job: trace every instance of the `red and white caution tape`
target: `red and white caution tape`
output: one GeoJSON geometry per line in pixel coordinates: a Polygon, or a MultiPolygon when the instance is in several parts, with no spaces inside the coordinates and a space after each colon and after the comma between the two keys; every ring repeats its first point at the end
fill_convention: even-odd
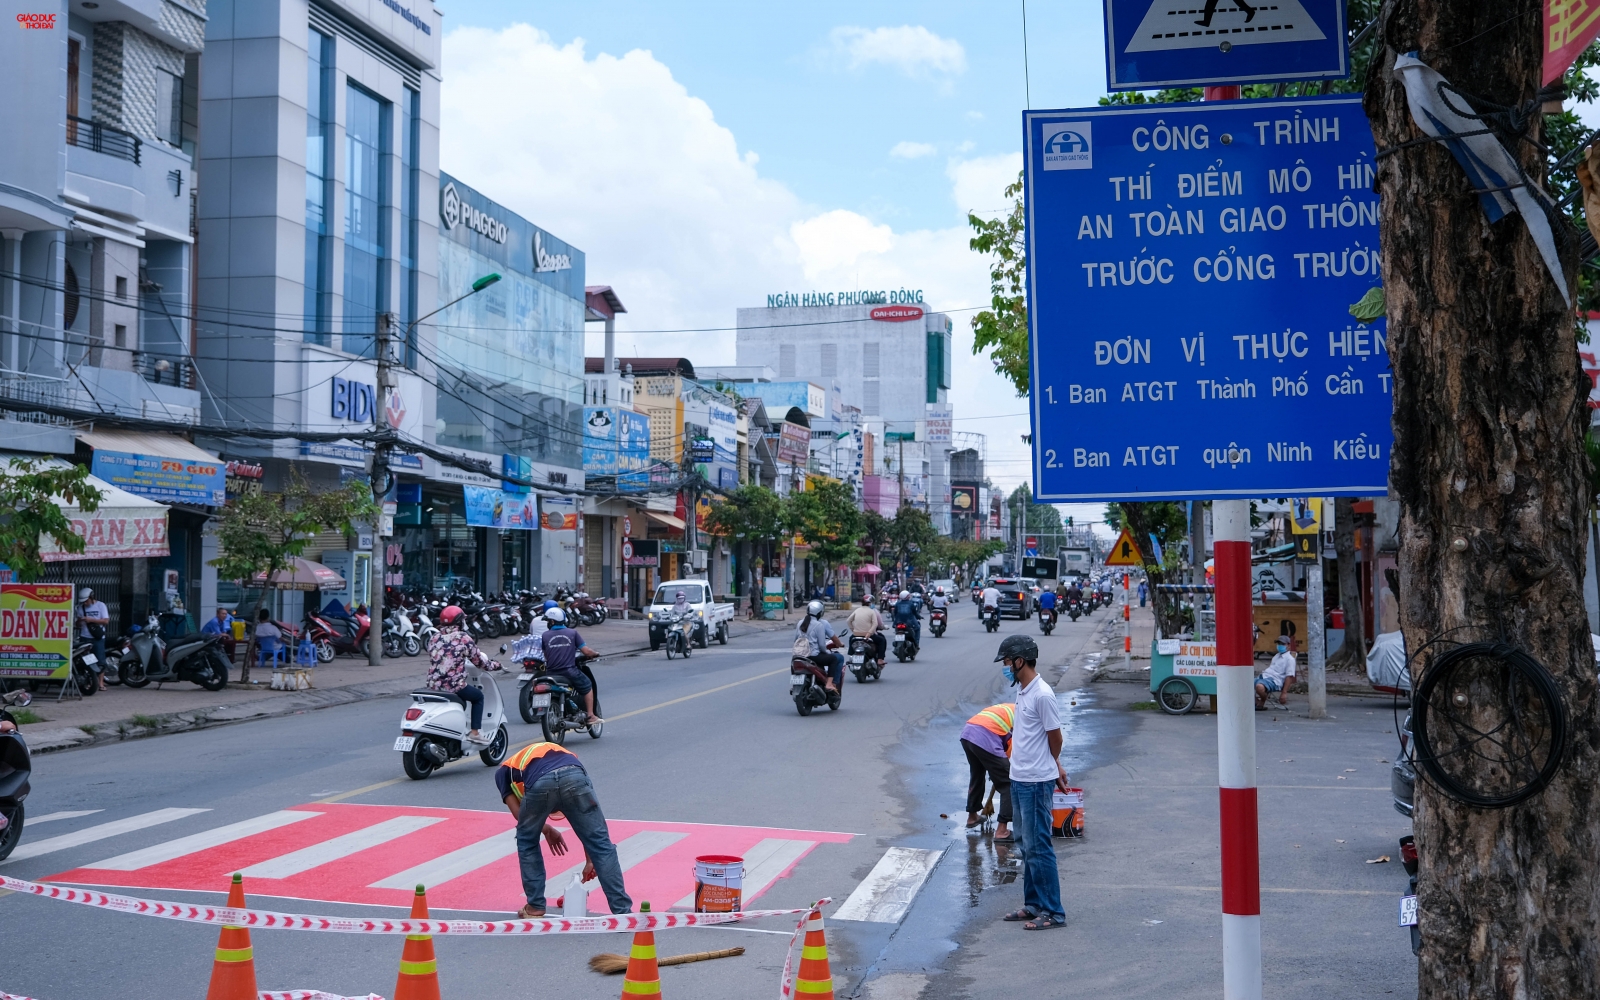
{"type": "MultiPolygon", "coordinates": [[[[385,1000],[380,996],[372,993],[360,998],[345,997],[321,991],[311,990],[292,990],[290,991],[263,991],[259,993],[259,1000],[385,1000]]],[[[21,997],[0,991],[0,1000],[31,1000],[31,998],[21,997]]]]}
{"type": "Polygon", "coordinates": [[[810,913],[810,909],[745,910],[726,913],[641,913],[571,919],[523,919],[502,921],[388,919],[315,916],[151,900],[33,882],[0,876],[0,888],[105,909],[196,923],[245,927],[364,934],[407,935],[455,935],[533,936],[572,933],[603,933],[649,931],[692,926],[706,926],[767,917],[810,913]]]}

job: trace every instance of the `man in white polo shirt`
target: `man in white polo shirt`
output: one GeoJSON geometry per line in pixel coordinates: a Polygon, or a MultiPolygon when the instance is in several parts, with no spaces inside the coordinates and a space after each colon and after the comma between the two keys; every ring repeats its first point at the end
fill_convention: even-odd
{"type": "Polygon", "coordinates": [[[1023,881],[1024,907],[1003,917],[1008,921],[1024,921],[1024,930],[1050,929],[1065,926],[1056,856],[1051,838],[1053,792],[1067,787],[1067,776],[1059,761],[1062,744],[1059,708],[1052,688],[1037,675],[1038,646],[1030,636],[1012,634],[1004,639],[995,660],[1004,662],[1004,674],[1017,688],[1010,768],[1014,829],[1024,862],[1023,881]]]}

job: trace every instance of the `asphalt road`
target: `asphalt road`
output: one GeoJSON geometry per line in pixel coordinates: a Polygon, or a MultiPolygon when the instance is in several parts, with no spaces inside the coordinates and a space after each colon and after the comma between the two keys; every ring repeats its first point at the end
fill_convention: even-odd
{"type": "MultiPolygon", "coordinates": [[[[961,802],[920,805],[893,758],[903,738],[999,698],[1002,682],[992,660],[999,637],[983,633],[971,604],[962,604],[950,631],[910,664],[889,663],[883,681],[862,686],[848,677],[842,710],[799,717],[787,695],[788,632],[751,636],[670,662],[662,654],[625,657],[597,666],[609,724],[602,739],[570,736],[614,825],[682,839],[629,873],[630,890],[659,910],[675,904],[695,851],[720,843],[782,841],[779,856],[812,847],[750,907],[798,907],[826,895],[843,902],[890,847],[941,824],[935,810],[959,809],[961,802]]],[[[96,813],[30,824],[17,856],[0,868],[13,877],[39,879],[90,867],[60,880],[135,887],[131,894],[191,901],[220,899],[228,869],[308,848],[371,822],[347,818],[353,813],[404,824],[408,809],[481,810],[482,814],[435,813],[448,818],[275,884],[298,899],[251,894],[252,905],[295,912],[395,914],[396,908],[329,902],[359,897],[372,872],[396,874],[480,836],[470,830],[452,840],[450,826],[468,821],[505,827],[489,769],[473,758],[417,783],[404,777],[392,745],[406,700],[398,698],[37,758],[29,817],[90,810],[96,813]],[[321,811],[324,816],[151,864],[117,863],[114,872],[96,868],[109,860],[284,810],[321,811]],[[94,841],[23,858],[31,845],[172,809],[205,810],[94,841]]],[[[0,901],[0,930],[7,958],[0,990],[51,1000],[203,991],[217,934],[207,928],[14,895],[0,901]]],[[[448,993],[505,996],[536,967],[541,987],[576,996],[613,994],[621,981],[596,977],[584,964],[597,951],[627,952],[627,937],[437,941],[442,981],[448,993]]],[[[397,938],[257,931],[253,942],[262,989],[315,988],[353,995],[392,990],[401,943],[397,938]]],[[[782,934],[702,927],[661,934],[661,954],[744,945],[744,957],[669,969],[663,981],[669,994],[733,998],[776,989],[792,924],[772,919],[751,927],[782,934]]],[[[858,982],[884,949],[896,924],[841,924],[832,937],[834,971],[841,985],[858,982]]],[[[518,896],[515,869],[500,861],[498,884],[451,896],[444,885],[429,895],[441,916],[507,911],[442,911],[441,905],[518,896]]],[[[1065,659],[1089,641],[1094,626],[1084,621],[1044,639],[1047,658],[1065,659]]],[[[538,738],[538,729],[512,718],[513,747],[538,738]]],[[[1001,630],[1038,633],[1036,623],[1008,621],[1001,630]]],[[[515,683],[501,682],[509,703],[515,683]]]]}

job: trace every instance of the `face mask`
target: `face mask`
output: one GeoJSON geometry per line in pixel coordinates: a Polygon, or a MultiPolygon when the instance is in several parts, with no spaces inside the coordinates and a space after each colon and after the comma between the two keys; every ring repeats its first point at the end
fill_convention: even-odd
{"type": "Polygon", "coordinates": [[[1002,675],[1008,683],[1014,685],[1016,682],[1016,678],[1012,668],[1008,665],[1002,667],[1002,675]]]}
{"type": "Polygon", "coordinates": [[[1278,653],[1283,653],[1287,651],[1287,646],[1280,644],[1276,648],[1278,653]]]}

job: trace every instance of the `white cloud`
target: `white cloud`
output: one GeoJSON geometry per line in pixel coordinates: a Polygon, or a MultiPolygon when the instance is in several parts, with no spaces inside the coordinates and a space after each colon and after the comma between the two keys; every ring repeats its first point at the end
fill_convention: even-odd
{"type": "MultiPolygon", "coordinates": [[[[441,95],[442,168],[587,253],[587,283],[613,285],[630,310],[617,324],[621,352],[691,357],[698,365],[733,364],[734,336],[731,332],[631,333],[667,329],[704,331],[732,326],[736,307],[760,304],[770,291],[811,289],[921,288],[930,307],[951,311],[956,335],[955,428],[988,433],[991,479],[1009,488],[1026,475],[1025,417],[971,421],[966,418],[1023,411],[1027,407],[984,359],[971,355],[970,310],[988,305],[985,262],[967,247],[970,234],[953,210],[949,228],[901,232],[853,211],[806,207],[788,187],[761,175],[754,151],[741,151],[734,135],[648,51],[588,56],[582,40],[559,46],[532,26],[520,25],[497,31],[458,29],[443,40],[448,67],[441,95]],[[539,100],[505,101],[506,93],[539,95],[539,100]]],[[[957,209],[1000,207],[1000,189],[1016,175],[1018,157],[955,161],[948,167],[957,209]]]]}
{"type": "Polygon", "coordinates": [[[931,155],[936,152],[936,147],[930,143],[907,141],[900,141],[888,151],[894,157],[908,159],[914,159],[931,155]]]}
{"type": "Polygon", "coordinates": [[[1008,212],[1011,204],[1004,196],[1005,187],[1015,182],[1022,167],[1021,153],[1010,153],[993,156],[951,161],[946,171],[951,180],[956,207],[961,213],[973,212],[982,217],[994,217],[1008,212]]]}
{"type": "Polygon", "coordinates": [[[830,34],[831,52],[851,69],[859,69],[871,65],[887,65],[910,77],[960,74],[966,70],[965,50],[958,41],[941,37],[921,26],[902,25],[898,27],[882,27],[871,29],[853,26],[836,27],[830,34]]]}

